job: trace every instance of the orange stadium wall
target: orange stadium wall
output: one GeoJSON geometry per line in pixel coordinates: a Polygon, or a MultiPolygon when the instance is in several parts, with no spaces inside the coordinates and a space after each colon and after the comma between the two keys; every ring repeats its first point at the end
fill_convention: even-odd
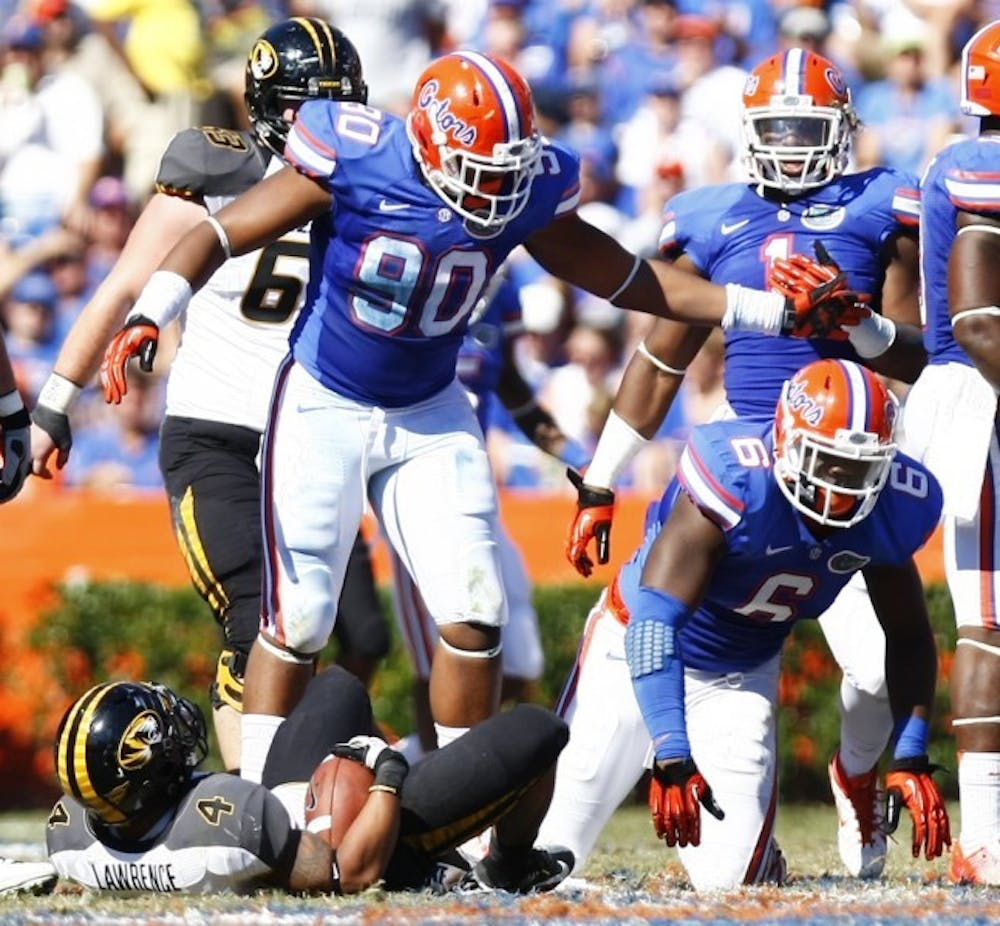
{"type": "MultiPolygon", "coordinates": [[[[172,535],[167,504],[162,494],[94,494],[44,486],[33,480],[31,490],[0,510],[0,578],[6,614],[29,626],[50,601],[52,584],[74,579],[95,581],[125,578],[176,586],[188,583],[187,571],[172,535]]],[[[506,492],[500,496],[504,524],[522,551],[530,576],[537,585],[583,581],[564,560],[563,545],[574,502],[571,495],[506,492]]],[[[619,498],[611,544],[612,562],[588,581],[596,585],[605,582],[631,553],[640,535],[647,498],[624,494],[619,498]]],[[[943,581],[940,530],[917,558],[925,582],[943,581]]],[[[374,522],[367,520],[364,531],[374,542],[374,562],[377,580],[383,584],[389,581],[385,543],[375,536],[374,522]]]]}

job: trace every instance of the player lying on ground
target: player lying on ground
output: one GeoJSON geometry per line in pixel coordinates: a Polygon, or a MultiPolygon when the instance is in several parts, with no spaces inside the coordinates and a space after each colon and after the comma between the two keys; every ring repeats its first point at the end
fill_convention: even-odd
{"type": "Polygon", "coordinates": [[[569,735],[564,723],[547,711],[527,704],[493,717],[409,770],[404,758],[378,738],[365,686],[344,670],[335,666],[317,675],[277,736],[263,777],[269,788],[227,773],[197,773],[206,750],[205,724],[198,707],[160,684],[116,682],[96,686],[71,705],[60,726],[54,755],[63,792],[47,822],[47,848],[55,873],[89,888],[114,891],[244,892],[267,887],[299,892],[356,893],[380,881],[391,890],[462,887],[527,893],[551,889],[567,875],[573,863],[569,852],[534,849],[535,835],[550,798],[555,762],[569,735]],[[349,762],[361,762],[371,771],[355,817],[328,839],[306,828],[308,783],[316,771],[312,794],[321,794],[319,766],[331,751],[349,762]],[[469,871],[453,847],[492,824],[489,855],[469,871]]]}
{"type": "Polygon", "coordinates": [[[819,617],[855,572],[862,570],[886,639],[886,673],[896,729],[893,757],[887,777],[889,831],[896,828],[903,803],[914,818],[913,853],[935,858],[950,842],[948,818],[926,754],[936,674],[936,652],[920,580],[911,556],[936,526],[941,507],[940,488],[924,467],[896,452],[894,437],[895,401],[875,375],[852,362],[826,359],[807,365],[785,384],[773,423],[735,419],[694,428],[676,478],[650,515],[646,538],[589,615],[574,673],[565,691],[572,736],[558,764],[555,794],[539,838],[569,846],[581,865],[608,818],[652,761],[653,777],[649,798],[656,833],[678,851],[694,887],[703,890],[784,880],[785,865],[773,835],[778,790],[776,735],[780,649],[797,621],[819,617]]]}

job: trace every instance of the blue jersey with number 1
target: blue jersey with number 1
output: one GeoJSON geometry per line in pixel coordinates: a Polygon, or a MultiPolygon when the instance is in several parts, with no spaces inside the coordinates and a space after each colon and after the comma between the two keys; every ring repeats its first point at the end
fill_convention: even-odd
{"type": "Polygon", "coordinates": [[[361,104],[322,100],[304,103],[289,135],[284,157],[298,170],[325,186],[333,197],[331,212],[312,221],[310,253],[310,279],[305,304],[290,339],[294,358],[327,388],[352,399],[380,406],[398,407],[422,401],[444,388],[455,378],[456,357],[471,314],[487,283],[511,250],[535,232],[576,208],[579,191],[578,160],[565,149],[546,142],[527,208],[497,234],[485,238],[459,216],[424,182],[401,119],[361,104]]]}
{"type": "MultiPolygon", "coordinates": [[[[797,253],[814,257],[814,241],[821,241],[846,275],[848,285],[856,291],[873,295],[873,306],[879,310],[886,267],[885,244],[894,234],[915,233],[919,218],[918,178],[895,170],[876,168],[864,172],[843,176],[793,199],[761,195],[757,188],[747,183],[731,183],[683,192],[667,203],[660,249],[670,259],[686,253],[703,276],[718,284],[736,283],[758,289],[768,289],[773,261],[797,253]]],[[[750,332],[726,331],[724,383],[728,402],[739,416],[772,417],[783,382],[803,366],[821,357],[860,360],[847,342],[777,338],[750,332]]]]}
{"type": "Polygon", "coordinates": [[[926,468],[902,454],[897,454],[890,477],[868,517],[852,527],[832,530],[826,538],[816,539],[800,514],[780,491],[773,473],[771,423],[735,419],[695,427],[680,463],[677,477],[667,489],[640,548],[619,573],[623,603],[631,608],[636,600],[642,571],[651,546],[682,491],[726,534],[727,551],[718,562],[704,599],[678,634],[683,664],[705,671],[742,671],[760,664],[778,652],[796,620],[816,618],[826,611],[853,573],[869,565],[902,565],[924,544],[938,522],[942,503],[940,486],[926,468]]]}

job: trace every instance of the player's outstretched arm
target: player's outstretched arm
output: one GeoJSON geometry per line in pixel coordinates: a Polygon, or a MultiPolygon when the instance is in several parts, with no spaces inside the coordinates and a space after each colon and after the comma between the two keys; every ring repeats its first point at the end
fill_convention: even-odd
{"type": "Polygon", "coordinates": [[[503,341],[503,361],[495,394],[510,413],[521,431],[542,451],[577,469],[584,467],[589,460],[589,456],[581,445],[564,433],[548,409],[539,404],[532,388],[523,377],[517,365],[514,353],[514,339],[509,337],[503,341]]]}
{"type": "Polygon", "coordinates": [[[835,321],[858,300],[854,293],[847,290],[842,275],[832,274],[805,291],[779,293],[758,291],[735,284],[719,286],[685,272],[664,261],[644,261],[620,246],[614,239],[572,213],[554,221],[528,238],[524,247],[550,273],[606,299],[620,307],[699,325],[719,325],[728,329],[807,338],[826,336],[835,321]],[[816,319],[821,317],[825,323],[818,326],[816,319]]]}
{"type": "Polygon", "coordinates": [[[130,359],[138,357],[143,370],[151,368],[160,329],[185,310],[192,296],[229,257],[241,255],[265,246],[293,229],[305,224],[330,208],[331,195],[325,188],[287,166],[256,184],[217,213],[202,220],[176,243],[144,286],[124,326],[111,341],[104,354],[100,374],[107,401],[118,402],[127,389],[126,370],[130,359]]]}
{"type": "Polygon", "coordinates": [[[906,807],[912,819],[912,855],[917,858],[922,852],[928,860],[939,857],[951,841],[947,808],[932,776],[936,768],[928,760],[927,751],[936,675],[936,648],[917,568],[912,560],[900,567],[869,567],[863,571],[874,609],[886,635],[886,678],[895,724],[893,758],[886,775],[886,819],[888,831],[893,833],[898,825],[902,808],[906,807]]]}
{"type": "Polygon", "coordinates": [[[693,760],[687,734],[683,666],[675,637],[703,596],[726,545],[725,535],[682,493],[650,549],[626,635],[626,655],[637,700],[653,742],[656,769],[649,797],[655,832],[670,845],[698,845],[700,841],[700,811],[702,806],[721,820],[725,813],[714,800],[709,782],[704,779],[693,760]]]}
{"type": "Polygon", "coordinates": [[[1000,216],[975,215],[962,212],[958,216],[959,233],[954,241],[949,261],[948,285],[952,329],[957,341],[970,357],[978,370],[996,391],[1000,393],[1000,216]]]}
{"type": "MultiPolygon", "coordinates": [[[[589,576],[594,564],[588,551],[591,540],[596,541],[597,564],[605,564],[610,558],[610,541],[614,504],[613,488],[623,470],[657,432],[679,391],[685,370],[709,335],[711,329],[657,318],[651,331],[641,342],[627,365],[610,414],[601,434],[590,466],[577,487],[577,508],[569,529],[566,550],[567,559],[581,575],[589,576]],[[602,509],[595,518],[595,508],[602,509]]],[[[688,272],[696,273],[688,258],[682,256],[676,263],[688,272]]]]}
{"type": "Polygon", "coordinates": [[[158,192],[150,199],[137,220],[115,265],[84,307],[63,342],[51,375],[42,389],[33,415],[32,438],[32,469],[35,475],[48,479],[52,478],[51,460],[55,451],[55,467],[62,470],[68,459],[72,442],[68,413],[84,385],[96,375],[105,348],[116,330],[120,327],[142,288],[174,243],[204,219],[207,213],[203,205],[158,192]]]}

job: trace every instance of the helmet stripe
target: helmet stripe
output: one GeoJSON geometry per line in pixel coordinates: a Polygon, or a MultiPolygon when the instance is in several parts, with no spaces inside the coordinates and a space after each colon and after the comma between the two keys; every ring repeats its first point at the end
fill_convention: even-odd
{"type": "Polygon", "coordinates": [[[93,687],[79,699],[65,723],[63,733],[58,746],[57,769],[63,787],[77,799],[90,808],[101,811],[107,822],[123,819],[120,811],[97,794],[90,777],[87,762],[87,735],[96,710],[113,687],[113,682],[93,687]]]}
{"type": "Polygon", "coordinates": [[[304,17],[296,17],[292,20],[300,25],[303,29],[310,37],[316,49],[321,68],[328,66],[325,57],[324,48],[319,34],[315,26],[315,21],[304,17]]]}
{"type": "Polygon", "coordinates": [[[803,93],[805,55],[802,48],[793,48],[786,52],[785,56],[784,67],[785,84],[784,93],[790,95],[797,95],[803,93]]]}
{"type": "Polygon", "coordinates": [[[505,117],[507,133],[507,142],[522,138],[521,120],[516,97],[507,79],[501,70],[486,56],[476,52],[468,51],[459,51],[457,55],[467,60],[481,71],[488,83],[492,86],[497,97],[501,103],[505,117]]]}
{"type": "Polygon", "coordinates": [[[852,362],[837,361],[844,372],[848,385],[849,400],[848,411],[848,421],[850,429],[854,431],[871,431],[870,419],[872,407],[872,398],[869,391],[869,384],[860,367],[852,362]]]}

